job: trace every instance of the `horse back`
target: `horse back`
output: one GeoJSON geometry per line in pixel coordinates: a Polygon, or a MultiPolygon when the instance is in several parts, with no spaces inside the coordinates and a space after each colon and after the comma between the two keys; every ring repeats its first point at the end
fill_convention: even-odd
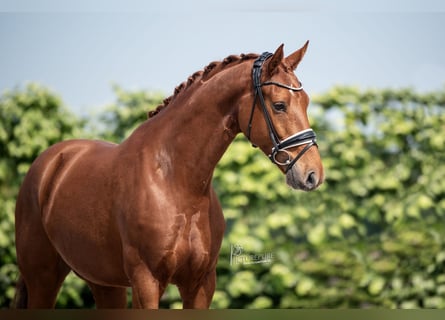
{"type": "MultiPolygon", "coordinates": [[[[63,179],[67,172],[77,164],[83,162],[83,158],[88,154],[103,154],[104,159],[110,158],[109,152],[117,145],[108,142],[91,140],[69,140],[55,144],[43,152],[32,164],[22,184],[18,199],[19,202],[22,197],[34,196],[32,200],[37,201],[37,204],[42,214],[45,207],[49,205],[59,182],[63,179]]],[[[88,168],[83,169],[88,170],[88,168]]]]}

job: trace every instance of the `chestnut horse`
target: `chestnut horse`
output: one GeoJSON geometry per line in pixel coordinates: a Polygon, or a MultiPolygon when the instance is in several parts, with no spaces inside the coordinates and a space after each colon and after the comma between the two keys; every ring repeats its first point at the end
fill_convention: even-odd
{"type": "Polygon", "coordinates": [[[215,166],[237,134],[243,132],[253,144],[259,147],[285,173],[288,184],[295,189],[314,190],[323,180],[323,170],[315,138],[307,117],[308,97],[294,73],[307,48],[307,44],[287,57],[283,57],[283,44],[272,54],[230,56],[220,62],[213,62],[202,71],[197,72],[181,85],[124,141],[119,145],[101,141],[75,140],[61,142],[50,147],[34,161],[21,186],[16,205],[16,239],[17,259],[20,272],[17,288],[16,303],[18,307],[39,308],[54,307],[57,294],[64,279],[71,270],[88,283],[98,308],[126,308],[126,287],[132,287],[132,306],[139,308],[158,308],[160,298],[169,282],[177,285],[185,308],[209,308],[216,284],[216,265],[225,227],[221,206],[212,186],[212,177],[215,166]]]}

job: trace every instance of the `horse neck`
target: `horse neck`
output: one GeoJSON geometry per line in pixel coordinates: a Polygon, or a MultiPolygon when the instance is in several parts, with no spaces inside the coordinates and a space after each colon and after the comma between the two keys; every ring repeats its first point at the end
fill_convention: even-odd
{"type": "Polygon", "coordinates": [[[160,113],[140,127],[139,134],[145,138],[140,141],[152,160],[154,152],[158,157],[158,161],[165,162],[159,166],[163,172],[163,176],[167,176],[177,188],[180,184],[189,191],[202,192],[208,192],[214,169],[222,156],[235,137],[240,131],[237,119],[238,104],[241,97],[251,91],[250,86],[245,87],[251,81],[247,63],[242,63],[221,71],[206,81],[198,81],[182,92],[160,113]]]}

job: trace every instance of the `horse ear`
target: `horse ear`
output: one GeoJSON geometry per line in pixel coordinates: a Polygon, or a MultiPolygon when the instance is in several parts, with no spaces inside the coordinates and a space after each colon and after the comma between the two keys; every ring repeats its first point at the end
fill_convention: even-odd
{"type": "Polygon", "coordinates": [[[285,63],[293,70],[295,70],[300,62],[303,58],[306,52],[309,43],[309,39],[304,45],[304,46],[299,49],[287,57],[285,59],[285,63]]]}
{"type": "Polygon", "coordinates": [[[282,62],[284,56],[283,51],[284,44],[281,44],[276,50],[275,52],[269,61],[268,66],[268,76],[271,77],[277,70],[279,66],[282,62]]]}

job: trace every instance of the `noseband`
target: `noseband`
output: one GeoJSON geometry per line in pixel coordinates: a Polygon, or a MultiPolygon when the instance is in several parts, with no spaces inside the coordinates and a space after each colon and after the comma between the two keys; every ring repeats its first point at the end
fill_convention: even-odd
{"type": "Polygon", "coordinates": [[[269,158],[275,164],[282,166],[286,166],[285,172],[288,172],[297,161],[313,146],[317,146],[316,141],[316,133],[310,128],[303,130],[292,135],[283,140],[280,139],[274,126],[266,105],[262,91],[263,86],[273,85],[290,90],[295,92],[303,90],[302,84],[298,87],[289,86],[282,83],[272,81],[268,81],[261,83],[261,73],[264,62],[273,55],[272,53],[264,52],[260,57],[256,59],[253,66],[252,75],[254,90],[254,99],[251,112],[247,130],[247,138],[250,139],[252,124],[257,98],[259,99],[261,108],[263,112],[273,146],[269,158]],[[305,146],[293,160],[287,149],[305,145],[305,146]],[[279,161],[276,157],[281,152],[287,154],[287,160],[284,162],[279,161]]]}

